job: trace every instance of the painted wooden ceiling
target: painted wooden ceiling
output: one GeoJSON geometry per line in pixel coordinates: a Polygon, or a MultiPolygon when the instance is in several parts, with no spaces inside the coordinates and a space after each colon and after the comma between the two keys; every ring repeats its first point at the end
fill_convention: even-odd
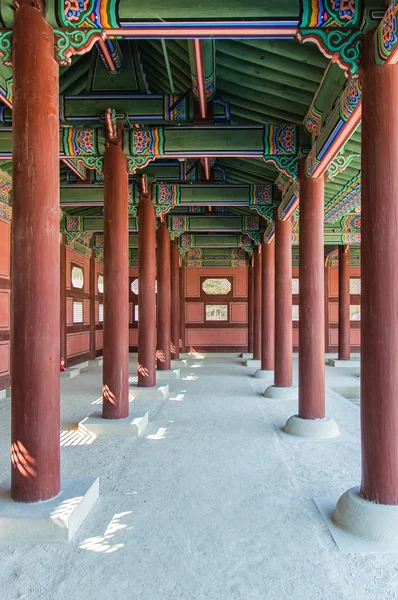
{"type": "MultiPolygon", "coordinates": [[[[325,120],[337,103],[346,80],[343,71],[324,57],[314,44],[299,44],[296,39],[217,39],[214,43],[214,97],[228,105],[228,119],[217,123],[248,127],[271,124],[296,124],[303,127],[314,100],[322,94],[322,108],[325,120]]],[[[100,57],[97,47],[85,54],[73,57],[71,65],[60,69],[60,95],[84,97],[105,94],[185,94],[191,98],[192,86],[189,41],[185,39],[142,39],[135,41],[124,39],[119,42],[123,63],[117,74],[110,74],[100,57]]],[[[260,158],[217,158],[218,177],[224,177],[224,183],[237,184],[274,184],[280,174],[276,166],[260,158]]],[[[325,203],[326,207],[360,172],[360,126],[346,143],[342,153],[352,155],[350,165],[325,183],[325,203]]],[[[276,11],[279,16],[298,17],[298,1],[262,2],[262,15],[275,17],[276,11]]],[[[102,216],[102,206],[65,206],[65,213],[80,216],[102,216]]],[[[231,215],[251,215],[250,207],[234,206],[212,209],[212,217],[231,215]]],[[[180,18],[195,17],[198,2],[184,0],[178,8],[180,18]]],[[[160,168],[163,160],[157,160],[158,166],[151,164],[142,171],[167,181],[166,170],[160,168]]],[[[209,7],[209,16],[226,18],[236,14],[237,6],[229,4],[220,12],[209,7]]],[[[12,69],[0,64],[0,85],[5,91],[12,78],[12,69]]],[[[61,183],[73,183],[77,180],[62,160],[60,165],[61,183]]],[[[150,1],[145,8],[138,8],[137,18],[150,19],[156,9],[150,1]]],[[[258,2],[251,0],[247,3],[245,18],[257,16],[258,2]]],[[[5,172],[11,174],[12,160],[2,160],[0,167],[5,172]]],[[[171,18],[175,18],[176,6],[167,13],[167,6],[157,7],[171,18]]],[[[179,168],[178,161],[167,159],[172,173],[179,168]]],[[[340,220],[328,224],[329,229],[341,227],[340,220]]],[[[185,214],[187,209],[177,208],[172,211],[177,214],[185,214]]],[[[121,9],[132,10],[121,2],[121,9]]],[[[10,123],[3,120],[3,127],[10,123]]]]}

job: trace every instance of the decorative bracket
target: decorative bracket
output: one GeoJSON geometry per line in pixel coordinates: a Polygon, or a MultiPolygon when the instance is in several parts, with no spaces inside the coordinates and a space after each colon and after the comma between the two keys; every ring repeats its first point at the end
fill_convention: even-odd
{"type": "Polygon", "coordinates": [[[363,11],[360,0],[300,0],[300,14],[299,27],[296,35],[301,44],[310,41],[314,42],[325,56],[336,61],[340,67],[352,75],[356,74],[359,68],[359,62],[363,33],[360,29],[360,25],[363,11]]]}
{"type": "Polygon", "coordinates": [[[54,29],[55,43],[55,60],[62,66],[68,66],[71,62],[72,55],[84,54],[91,50],[95,43],[99,41],[105,40],[105,34],[104,30],[98,28],[82,29],[64,28],[66,29],[54,29]]]}
{"type": "Polygon", "coordinates": [[[280,171],[285,174],[290,178],[294,180],[298,178],[298,170],[300,157],[296,156],[291,157],[289,156],[264,156],[263,158],[265,162],[271,162],[280,171]]]}
{"type": "Polygon", "coordinates": [[[333,181],[336,176],[347,168],[352,160],[359,158],[359,155],[353,154],[344,154],[344,153],[336,156],[332,161],[329,166],[327,170],[327,181],[333,181]]]}

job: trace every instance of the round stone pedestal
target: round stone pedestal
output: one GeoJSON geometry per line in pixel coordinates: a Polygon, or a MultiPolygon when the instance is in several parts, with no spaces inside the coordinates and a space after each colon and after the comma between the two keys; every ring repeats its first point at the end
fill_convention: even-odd
{"type": "Polygon", "coordinates": [[[267,379],[272,376],[273,376],[274,372],[273,370],[265,370],[259,369],[254,373],[253,377],[259,379],[267,379]]]}
{"type": "Polygon", "coordinates": [[[359,494],[359,487],[354,487],[344,493],[338,501],[332,516],[333,522],[342,529],[350,533],[363,538],[377,542],[382,542],[390,544],[394,546],[398,546],[398,505],[385,505],[372,503],[362,498],[359,494]]]}
{"type": "Polygon", "coordinates": [[[296,436],[315,440],[328,439],[336,437],[340,434],[339,429],[335,421],[331,417],[326,417],[323,419],[305,419],[301,418],[297,415],[294,415],[289,418],[285,425],[284,430],[285,433],[296,436]]]}
{"type": "Polygon", "coordinates": [[[294,387],[279,387],[272,385],[267,388],[264,393],[263,396],[267,398],[287,400],[298,400],[298,388],[294,387]]]}

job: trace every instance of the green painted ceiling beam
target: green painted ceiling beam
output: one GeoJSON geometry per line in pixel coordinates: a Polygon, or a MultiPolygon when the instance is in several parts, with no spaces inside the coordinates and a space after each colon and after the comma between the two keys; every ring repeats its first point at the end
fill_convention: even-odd
{"type": "MultiPolygon", "coordinates": [[[[274,155],[294,157],[298,155],[299,145],[308,145],[308,136],[301,127],[297,129],[296,142],[287,149],[283,146],[282,133],[288,125],[268,125],[252,127],[216,126],[190,127],[168,127],[150,128],[149,133],[152,137],[150,145],[146,145],[144,149],[136,149],[136,143],[140,144],[141,131],[136,129],[125,132],[123,138],[123,145],[125,153],[142,157],[159,157],[198,156],[210,154],[218,156],[237,154],[262,157],[265,152],[270,156],[274,155]],[[274,133],[278,135],[278,141],[275,147],[273,140],[274,133]],[[272,138],[267,151],[264,143],[272,138]]],[[[105,137],[103,128],[84,130],[77,128],[67,128],[60,133],[60,157],[64,156],[93,157],[103,155],[105,148],[105,137]],[[90,139],[90,147],[87,149],[87,135],[90,139]]],[[[10,158],[12,151],[12,129],[2,129],[0,133],[0,157],[10,158]]]]}
{"type": "MultiPolygon", "coordinates": [[[[60,222],[60,231],[77,232],[104,232],[104,217],[74,216],[68,216],[62,218],[60,222]]],[[[128,226],[130,231],[138,231],[138,220],[130,216],[128,226]]]]}

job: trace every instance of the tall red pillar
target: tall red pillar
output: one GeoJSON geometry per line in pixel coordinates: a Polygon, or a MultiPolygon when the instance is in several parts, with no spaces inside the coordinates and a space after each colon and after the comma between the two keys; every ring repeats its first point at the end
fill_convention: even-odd
{"type": "Polygon", "coordinates": [[[376,65],[373,34],[372,30],[365,37],[363,44],[361,164],[362,177],[361,208],[361,400],[360,404],[362,469],[361,486],[347,491],[339,500],[333,515],[334,523],[352,533],[373,540],[395,544],[398,520],[398,375],[396,352],[398,335],[398,280],[396,274],[398,207],[397,199],[398,173],[396,166],[398,154],[398,113],[396,109],[396,100],[398,92],[398,65],[376,65]]]}
{"type": "Polygon", "coordinates": [[[107,140],[104,159],[104,310],[103,333],[103,400],[102,417],[106,419],[119,419],[129,417],[129,385],[128,381],[129,353],[129,308],[128,285],[129,278],[128,269],[128,177],[126,157],[122,148],[122,129],[118,127],[116,140],[107,140]]]}
{"type": "Polygon", "coordinates": [[[350,250],[349,246],[339,246],[339,293],[338,330],[339,334],[338,341],[338,360],[350,360],[350,250]]]}
{"type": "Polygon", "coordinates": [[[284,431],[293,435],[313,439],[325,439],[339,436],[339,430],[334,420],[325,416],[325,371],[324,343],[325,332],[324,309],[324,177],[308,178],[305,174],[305,159],[302,158],[300,172],[300,228],[299,251],[299,364],[298,413],[287,420],[284,431]]]}
{"type": "Polygon", "coordinates": [[[254,272],[253,257],[250,258],[250,263],[248,267],[248,353],[253,353],[253,319],[254,313],[253,308],[254,304],[254,272]]]}
{"type": "Polygon", "coordinates": [[[11,378],[12,382],[11,433],[11,497],[20,502],[35,502],[49,499],[59,494],[60,488],[60,256],[59,229],[59,70],[54,58],[54,40],[53,29],[46,21],[41,10],[26,2],[17,4],[13,29],[13,83],[14,89],[12,137],[13,141],[13,215],[12,238],[12,311],[11,378]]]}
{"type": "Polygon", "coordinates": [[[155,289],[156,281],[156,229],[155,208],[151,198],[151,185],[146,193],[142,193],[138,209],[138,276],[139,280],[138,311],[139,315],[138,326],[138,387],[152,387],[156,385],[156,293],[155,289]]]}
{"type": "Polygon", "coordinates": [[[274,351],[275,341],[274,337],[275,327],[275,245],[272,243],[262,243],[262,333],[261,356],[261,371],[273,371],[274,367],[274,351]]]}
{"type": "Polygon", "coordinates": [[[324,178],[309,178],[302,172],[300,178],[300,228],[299,253],[299,417],[306,419],[323,419],[325,415],[324,344],[324,216],[324,178]]]}
{"type": "Polygon", "coordinates": [[[171,309],[170,276],[170,235],[167,227],[162,221],[159,225],[157,235],[157,338],[157,370],[171,370],[171,354],[170,350],[171,332],[171,309]]]}
{"type": "Polygon", "coordinates": [[[275,347],[274,384],[265,390],[264,396],[274,398],[293,398],[298,394],[292,387],[292,354],[293,350],[292,343],[292,265],[291,232],[291,219],[284,221],[275,220],[275,347]]]}
{"type": "Polygon", "coordinates": [[[261,339],[262,299],[262,264],[261,245],[257,245],[255,248],[254,257],[254,288],[253,311],[253,359],[257,360],[261,360],[261,339]]]}
{"type": "Polygon", "coordinates": [[[362,155],[361,248],[361,417],[362,443],[362,469],[361,496],[373,503],[398,505],[398,374],[396,353],[398,334],[398,281],[396,273],[398,208],[397,198],[398,182],[398,172],[396,166],[398,155],[398,116],[395,99],[398,93],[398,66],[375,66],[372,40],[368,36],[365,42],[363,84],[361,151],[362,155]]]}
{"type": "Polygon", "coordinates": [[[179,252],[177,244],[175,240],[172,240],[170,247],[171,273],[171,353],[172,359],[178,360],[180,357],[180,346],[179,342],[180,338],[180,284],[179,279],[180,277],[179,252]]]}
{"type": "Polygon", "coordinates": [[[180,351],[184,353],[186,352],[185,333],[185,296],[186,274],[186,270],[185,265],[183,260],[180,269],[180,278],[179,282],[180,290],[180,351]]]}

